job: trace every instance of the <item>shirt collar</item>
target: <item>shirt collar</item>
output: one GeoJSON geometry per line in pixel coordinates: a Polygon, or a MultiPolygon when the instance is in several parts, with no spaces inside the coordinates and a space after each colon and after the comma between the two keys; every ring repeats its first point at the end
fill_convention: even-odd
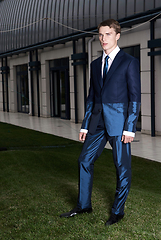
{"type": "MultiPolygon", "coordinates": [[[[108,55],[111,60],[112,61],[113,61],[117,54],[120,50],[120,48],[118,46],[108,55]]],[[[102,62],[104,62],[104,60],[107,55],[103,50],[102,62]]]]}

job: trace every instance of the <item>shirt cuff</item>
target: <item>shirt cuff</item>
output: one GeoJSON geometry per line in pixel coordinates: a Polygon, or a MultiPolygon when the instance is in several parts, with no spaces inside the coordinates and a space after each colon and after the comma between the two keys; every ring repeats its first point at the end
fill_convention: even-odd
{"type": "MultiPolygon", "coordinates": [[[[135,133],[127,131],[123,131],[123,135],[132,136],[130,137],[135,137],[135,133]]],[[[88,133],[88,130],[86,129],[80,129],[80,132],[88,133]]]]}
{"type": "Polygon", "coordinates": [[[88,130],[86,129],[80,129],[80,132],[82,132],[87,134],[88,132],[88,130]]]}
{"type": "Polygon", "coordinates": [[[135,133],[134,132],[124,131],[123,130],[123,135],[134,137],[135,137],[135,133]]]}

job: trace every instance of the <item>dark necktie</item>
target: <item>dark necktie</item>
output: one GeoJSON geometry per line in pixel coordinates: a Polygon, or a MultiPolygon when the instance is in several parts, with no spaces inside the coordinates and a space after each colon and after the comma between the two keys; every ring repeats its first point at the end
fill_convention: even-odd
{"type": "Polygon", "coordinates": [[[109,57],[108,54],[105,58],[105,62],[103,72],[103,83],[104,83],[108,70],[108,61],[109,57]]]}

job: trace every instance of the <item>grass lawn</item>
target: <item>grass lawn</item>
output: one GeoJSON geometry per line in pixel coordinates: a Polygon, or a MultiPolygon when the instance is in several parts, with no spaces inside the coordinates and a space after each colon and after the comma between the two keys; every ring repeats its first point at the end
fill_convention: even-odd
{"type": "Polygon", "coordinates": [[[136,157],[132,157],[132,183],[131,190],[126,203],[125,210],[125,216],[120,223],[109,227],[105,227],[105,223],[108,219],[114,198],[116,181],[114,164],[113,163],[111,150],[104,149],[102,154],[95,164],[94,181],[92,198],[93,208],[93,213],[89,214],[84,214],[68,219],[60,218],[59,215],[75,207],[77,199],[77,180],[78,174],[77,159],[81,151],[82,145],[81,143],[31,130],[26,129],[3,123],[0,123],[0,148],[8,149],[5,151],[0,151],[0,239],[5,240],[13,239],[18,240],[76,239],[76,240],[93,239],[107,240],[118,239],[138,239],[144,240],[161,239],[161,164],[136,157]]]}

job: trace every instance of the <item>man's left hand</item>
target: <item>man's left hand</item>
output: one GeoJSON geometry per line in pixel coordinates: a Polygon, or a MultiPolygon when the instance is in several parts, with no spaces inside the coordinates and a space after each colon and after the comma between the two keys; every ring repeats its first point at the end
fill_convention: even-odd
{"type": "Polygon", "coordinates": [[[134,139],[135,138],[130,136],[124,135],[122,135],[122,137],[121,141],[124,143],[131,143],[134,139]]]}

